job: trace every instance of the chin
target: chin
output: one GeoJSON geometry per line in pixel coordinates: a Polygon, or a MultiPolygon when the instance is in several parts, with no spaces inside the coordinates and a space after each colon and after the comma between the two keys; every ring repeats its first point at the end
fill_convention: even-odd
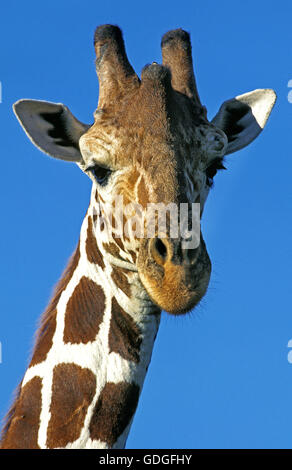
{"type": "Polygon", "coordinates": [[[173,282],[168,281],[167,286],[163,279],[159,281],[153,277],[151,278],[142,274],[140,277],[143,285],[152,301],[161,309],[172,315],[183,315],[194,309],[204,296],[208,287],[210,275],[209,273],[205,273],[198,283],[196,287],[189,289],[177,279],[173,282]]]}

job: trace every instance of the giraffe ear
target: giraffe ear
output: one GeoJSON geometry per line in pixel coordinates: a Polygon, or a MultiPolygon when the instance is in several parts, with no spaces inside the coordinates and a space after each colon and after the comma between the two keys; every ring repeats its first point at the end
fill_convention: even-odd
{"type": "Polygon", "coordinates": [[[14,113],[30,140],[43,152],[55,158],[67,161],[82,163],[82,158],[79,147],[79,138],[86,132],[90,126],[84,124],[77,120],[66,106],[62,104],[58,104],[44,101],[23,99],[16,102],[13,106],[14,113]]]}
{"type": "Polygon", "coordinates": [[[276,93],[270,89],[258,89],[253,91],[236,97],[223,103],[218,112],[211,122],[217,127],[224,131],[228,139],[226,154],[232,153],[246,146],[254,140],[260,133],[263,129],[267,121],[276,100],[276,93]]]}

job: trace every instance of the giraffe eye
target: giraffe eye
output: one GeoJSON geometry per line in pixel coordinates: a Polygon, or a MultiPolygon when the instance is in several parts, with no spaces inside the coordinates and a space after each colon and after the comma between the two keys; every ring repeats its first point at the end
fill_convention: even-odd
{"type": "Polygon", "coordinates": [[[225,169],[226,169],[222,163],[222,159],[216,159],[212,161],[212,162],[206,170],[206,182],[207,186],[212,187],[213,185],[213,179],[215,176],[218,170],[225,169]]]}
{"type": "Polygon", "coordinates": [[[107,183],[109,177],[112,172],[109,168],[103,167],[99,165],[94,165],[94,166],[87,169],[87,171],[91,172],[95,179],[100,185],[105,186],[107,183]]]}

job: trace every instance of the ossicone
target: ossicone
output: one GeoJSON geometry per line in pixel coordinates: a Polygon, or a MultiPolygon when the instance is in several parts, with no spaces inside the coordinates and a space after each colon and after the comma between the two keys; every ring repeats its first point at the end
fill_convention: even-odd
{"type": "Polygon", "coordinates": [[[126,94],[130,90],[139,86],[139,80],[127,57],[126,51],[121,29],[118,26],[106,24],[96,28],[94,35],[94,44],[96,56],[96,69],[99,81],[99,108],[106,108],[110,107],[112,101],[116,101],[126,94]]]}

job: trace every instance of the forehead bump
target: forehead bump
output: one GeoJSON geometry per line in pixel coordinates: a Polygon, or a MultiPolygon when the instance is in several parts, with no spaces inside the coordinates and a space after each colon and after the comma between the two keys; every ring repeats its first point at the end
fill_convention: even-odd
{"type": "Polygon", "coordinates": [[[109,106],[113,98],[118,99],[123,96],[133,88],[139,86],[139,80],[127,57],[126,51],[121,29],[118,26],[106,24],[96,28],[94,35],[94,45],[96,56],[96,69],[99,81],[99,103],[98,107],[101,108],[109,106]]]}
{"type": "Polygon", "coordinates": [[[201,104],[197,89],[193,67],[191,42],[189,33],[181,29],[176,29],[168,32],[163,36],[161,42],[163,65],[167,66],[171,70],[172,80],[172,87],[177,91],[186,95],[193,100],[194,104],[199,108],[203,108],[201,104]]]}
{"type": "Polygon", "coordinates": [[[144,67],[141,74],[141,84],[139,96],[140,100],[139,104],[140,108],[139,113],[141,113],[142,119],[142,126],[145,128],[151,129],[151,133],[156,133],[161,136],[164,131],[168,129],[168,115],[173,103],[173,90],[171,84],[171,74],[168,68],[155,62],[144,67]]]}
{"type": "Polygon", "coordinates": [[[167,90],[171,90],[171,74],[170,70],[166,67],[154,62],[145,66],[142,71],[141,76],[142,86],[159,86],[163,88],[167,91],[167,90]]]}

